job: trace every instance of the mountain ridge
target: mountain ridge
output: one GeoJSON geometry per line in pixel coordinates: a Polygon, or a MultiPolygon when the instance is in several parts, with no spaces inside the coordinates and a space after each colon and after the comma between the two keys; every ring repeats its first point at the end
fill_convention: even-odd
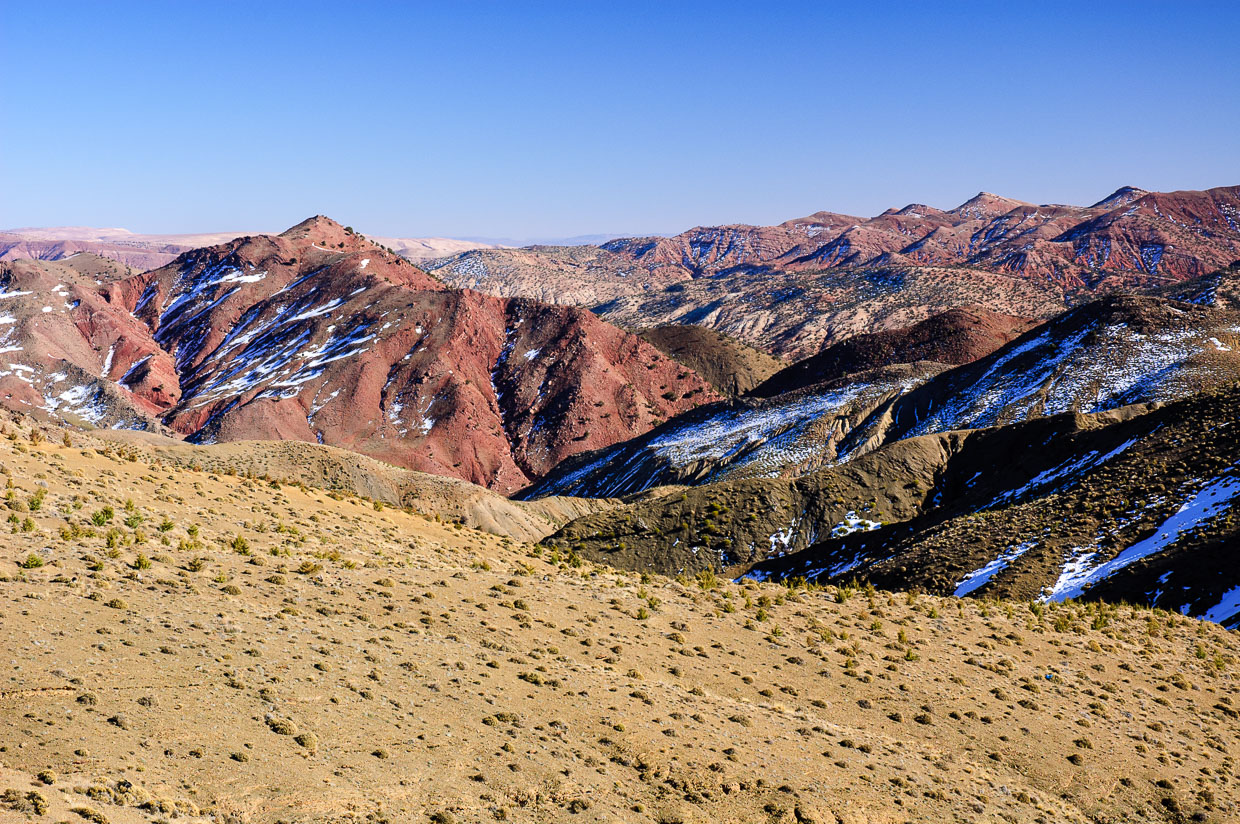
{"type": "Polygon", "coordinates": [[[1102,293],[1156,289],[1205,274],[1240,259],[1240,185],[1197,191],[1151,192],[1124,186],[1092,206],[1036,205],[983,193],[948,211],[912,204],[867,219],[824,211],[773,226],[730,225],[694,228],[670,237],[623,238],[573,251],[495,250],[470,252],[428,263],[428,269],[447,281],[498,294],[535,296],[588,306],[626,329],[685,322],[708,326],[775,354],[799,359],[853,334],[897,328],[970,303],[1000,313],[1041,319],[1102,293]],[[908,307],[898,314],[891,308],[904,300],[908,307]]]}
{"type": "Polygon", "coordinates": [[[277,235],[248,236],[184,253],[159,269],[81,281],[74,300],[46,303],[56,272],[68,272],[66,262],[0,264],[0,282],[24,312],[4,333],[23,354],[14,379],[24,408],[56,413],[69,399],[108,425],[161,426],[198,442],[244,439],[293,439],[341,446],[399,465],[469,480],[504,492],[523,486],[564,457],[607,440],[627,437],[715,395],[704,381],[635,336],[607,324],[584,310],[451,289],[401,257],[327,218],[316,215],[277,235]],[[53,365],[66,357],[35,331],[52,324],[96,331],[105,320],[109,331],[97,342],[67,358],[97,378],[52,390],[53,365]],[[141,411],[110,417],[117,397],[133,397],[141,411]]]}

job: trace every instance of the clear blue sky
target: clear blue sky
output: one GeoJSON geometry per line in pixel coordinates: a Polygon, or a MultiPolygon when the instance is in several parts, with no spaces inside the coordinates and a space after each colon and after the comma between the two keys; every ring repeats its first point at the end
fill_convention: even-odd
{"type": "Polygon", "coordinates": [[[1124,183],[1160,190],[1240,184],[1240,3],[1043,3],[622,2],[520,3],[119,2],[61,3],[0,1],[0,227],[82,224],[155,232],[282,229],[313,213],[325,213],[370,234],[527,237],[679,230],[696,224],[779,221],[823,209],[866,215],[914,201],[949,208],[982,189],[1036,202],[1093,202],[1124,183]]]}

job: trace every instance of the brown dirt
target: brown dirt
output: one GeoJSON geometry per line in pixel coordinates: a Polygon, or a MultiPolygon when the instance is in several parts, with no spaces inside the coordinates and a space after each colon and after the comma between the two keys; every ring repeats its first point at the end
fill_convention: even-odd
{"type": "Polygon", "coordinates": [[[639,577],[352,499],[130,459],[118,451],[30,439],[27,427],[8,424],[0,455],[17,503],[47,489],[30,524],[0,538],[0,647],[12,651],[0,695],[0,820],[431,821],[839,822],[1171,820],[1227,820],[1238,813],[1231,749],[1237,746],[1236,636],[1169,613],[1121,607],[1054,606],[1037,615],[1024,604],[943,600],[926,596],[639,577]],[[90,521],[113,508],[104,527],[90,521]]]}
{"type": "Polygon", "coordinates": [[[668,325],[645,330],[639,335],[668,356],[691,369],[709,383],[720,394],[728,397],[745,394],[783,368],[785,363],[752,347],[714,330],[699,326],[668,325]]]}

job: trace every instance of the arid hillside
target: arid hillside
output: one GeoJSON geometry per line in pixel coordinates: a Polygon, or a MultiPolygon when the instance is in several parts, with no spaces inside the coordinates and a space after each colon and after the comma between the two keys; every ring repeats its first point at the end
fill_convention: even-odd
{"type": "Polygon", "coordinates": [[[121,430],[94,430],[91,435],[140,460],[219,474],[272,478],[284,483],[309,485],[413,511],[424,516],[467,526],[505,538],[538,541],[573,519],[620,504],[609,499],[549,497],[527,502],[512,500],[496,492],[462,480],[405,469],[335,447],[296,441],[236,441],[210,445],[197,445],[148,432],[121,430]]]}
{"type": "Polygon", "coordinates": [[[9,528],[0,539],[0,647],[8,651],[0,694],[0,818],[6,821],[352,821],[797,822],[952,821],[1060,822],[1234,820],[1240,811],[1231,750],[1240,745],[1237,637],[1218,626],[1158,610],[1100,604],[1038,604],[720,580],[709,573],[678,579],[616,571],[565,552],[507,539],[317,488],[187,469],[78,433],[32,427],[25,418],[0,427],[0,470],[8,480],[9,528]]]}

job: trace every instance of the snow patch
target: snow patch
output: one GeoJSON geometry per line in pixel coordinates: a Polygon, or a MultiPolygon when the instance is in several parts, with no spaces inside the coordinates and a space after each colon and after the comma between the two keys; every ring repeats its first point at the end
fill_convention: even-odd
{"type": "Polygon", "coordinates": [[[109,349],[102,368],[101,377],[107,378],[110,373],[116,349],[116,345],[112,344],[109,349]]]}
{"type": "Polygon", "coordinates": [[[1097,551],[1081,551],[1066,561],[1060,576],[1043,600],[1060,601],[1081,596],[1088,587],[1112,575],[1139,560],[1159,552],[1175,543],[1183,535],[1197,528],[1228,509],[1233,499],[1240,494],[1240,478],[1233,476],[1217,478],[1191,497],[1149,537],[1127,548],[1108,561],[1099,561],[1097,551]]]}
{"type": "Polygon", "coordinates": [[[1200,616],[1202,619],[1234,627],[1240,620],[1240,587],[1236,587],[1224,593],[1220,601],[1200,616]]]}
{"type": "Polygon", "coordinates": [[[1011,563],[1036,546],[1036,542],[1025,542],[1009,549],[984,566],[970,573],[958,582],[953,595],[957,597],[962,597],[978,589],[986,584],[999,572],[1008,567],[1011,563]]]}
{"type": "Polygon", "coordinates": [[[855,511],[850,511],[844,516],[844,520],[834,526],[831,531],[831,538],[842,538],[857,532],[862,532],[875,530],[881,527],[880,523],[861,518],[855,511]]]}

